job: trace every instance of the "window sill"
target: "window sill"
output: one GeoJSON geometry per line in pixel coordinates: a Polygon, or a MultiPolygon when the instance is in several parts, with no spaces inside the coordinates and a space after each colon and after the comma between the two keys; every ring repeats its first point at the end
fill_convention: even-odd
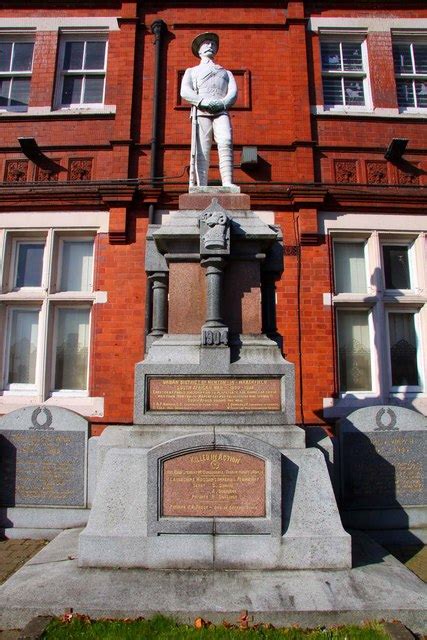
{"type": "MultiPolygon", "coordinates": [[[[49,294],[49,299],[54,302],[60,302],[75,303],[84,302],[96,304],[103,304],[107,302],[108,295],[106,291],[88,292],[59,292],[49,294]]],[[[4,293],[0,293],[0,303],[8,303],[29,302],[42,303],[47,297],[47,292],[41,288],[36,291],[23,290],[4,293]]]]}
{"type": "Polygon", "coordinates": [[[354,411],[366,407],[380,405],[394,405],[415,410],[427,416],[427,394],[423,393],[391,393],[384,398],[374,393],[370,395],[368,391],[366,394],[361,393],[353,394],[350,393],[339,398],[323,398],[323,417],[326,419],[337,419],[345,417],[354,411]]]}
{"type": "Polygon", "coordinates": [[[54,109],[50,107],[29,107],[27,111],[23,112],[5,111],[0,111],[0,119],[41,117],[54,118],[84,117],[113,116],[116,114],[116,105],[105,105],[102,107],[82,107],[54,109]]]}
{"type": "Polygon", "coordinates": [[[6,414],[26,406],[36,406],[41,404],[47,406],[56,406],[71,410],[85,417],[104,417],[104,397],[87,397],[78,396],[74,397],[62,395],[48,398],[46,401],[42,402],[39,396],[21,395],[4,395],[0,397],[0,414],[6,414]]]}
{"type": "Polygon", "coordinates": [[[402,293],[394,295],[390,293],[385,293],[383,297],[383,301],[386,305],[401,304],[411,304],[415,306],[421,307],[427,302],[427,298],[425,295],[412,293],[402,293]]]}
{"type": "Polygon", "coordinates": [[[425,119],[427,110],[417,110],[412,112],[406,111],[401,111],[397,108],[379,108],[371,109],[343,108],[341,109],[337,108],[327,109],[322,105],[311,106],[311,113],[314,115],[318,115],[330,117],[336,117],[351,116],[356,117],[379,118],[414,119],[425,119]]]}
{"type": "Polygon", "coordinates": [[[365,307],[367,306],[372,307],[379,301],[379,297],[371,294],[357,293],[352,294],[350,293],[341,293],[332,296],[332,303],[335,305],[359,305],[365,307]]]}

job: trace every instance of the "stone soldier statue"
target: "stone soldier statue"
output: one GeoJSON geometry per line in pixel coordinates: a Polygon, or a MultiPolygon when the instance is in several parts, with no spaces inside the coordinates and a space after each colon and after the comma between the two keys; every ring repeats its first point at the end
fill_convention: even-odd
{"type": "Polygon", "coordinates": [[[220,172],[223,186],[232,186],[233,167],[232,127],[228,113],[229,107],[233,105],[237,98],[237,89],[235,80],[232,73],[214,62],[214,58],[219,48],[219,38],[217,34],[208,32],[197,36],[192,43],[192,51],[195,56],[200,58],[200,64],[186,70],[182,80],[181,89],[181,97],[192,104],[192,142],[190,176],[190,185],[207,186],[210,152],[213,138],[217,144],[218,148],[220,172]]]}

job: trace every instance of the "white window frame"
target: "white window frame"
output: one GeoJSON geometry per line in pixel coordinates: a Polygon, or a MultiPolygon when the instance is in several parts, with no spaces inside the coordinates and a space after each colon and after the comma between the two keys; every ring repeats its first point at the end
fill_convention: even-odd
{"type": "MultiPolygon", "coordinates": [[[[385,231],[368,231],[361,233],[331,230],[332,246],[340,242],[352,242],[359,243],[365,240],[365,263],[367,267],[367,294],[348,293],[332,294],[332,303],[336,310],[364,309],[368,311],[371,349],[371,370],[372,390],[364,392],[347,390],[338,392],[342,400],[354,398],[362,400],[376,397],[387,403],[391,398],[408,399],[420,396],[427,397],[427,377],[425,351],[427,347],[427,333],[422,330],[423,319],[427,314],[427,277],[424,272],[426,261],[426,241],[425,234],[415,232],[407,234],[385,231]],[[413,313],[417,340],[417,360],[420,382],[420,386],[393,387],[391,383],[391,365],[389,328],[388,317],[390,313],[413,313]],[[409,261],[411,289],[405,290],[393,290],[385,288],[385,279],[382,247],[393,245],[409,245],[409,261]]],[[[337,369],[339,373],[338,340],[337,333],[337,369]]],[[[333,271],[335,279],[335,262],[333,271]]]]}
{"type": "MultiPolygon", "coordinates": [[[[369,397],[373,397],[378,391],[376,382],[377,380],[377,370],[374,355],[374,351],[375,347],[374,342],[374,332],[373,311],[370,307],[364,306],[357,306],[349,304],[349,306],[341,305],[335,307],[335,320],[337,328],[338,329],[338,316],[341,311],[366,311],[368,320],[369,343],[370,355],[371,387],[370,389],[362,390],[353,390],[349,389],[340,393],[341,397],[351,396],[356,398],[369,397]]],[[[340,380],[339,344],[338,330],[337,331],[336,337],[337,347],[337,362],[338,380],[340,380]]]]}
{"type": "Polygon", "coordinates": [[[50,342],[52,346],[51,353],[52,362],[50,368],[51,374],[50,383],[51,397],[76,396],[84,397],[88,396],[90,365],[90,353],[92,322],[92,306],[87,304],[53,304],[51,310],[52,326],[50,342]],[[89,310],[88,334],[89,338],[88,343],[88,358],[86,382],[86,389],[69,389],[65,388],[57,389],[55,387],[56,365],[56,350],[58,331],[58,311],[62,309],[85,309],[89,310]]]}
{"type": "Polygon", "coordinates": [[[401,240],[394,238],[389,239],[380,238],[381,263],[381,267],[383,275],[383,286],[386,295],[389,294],[393,295],[398,294],[402,294],[414,292],[417,288],[417,271],[415,267],[415,238],[402,239],[401,240]],[[384,258],[383,247],[388,246],[402,246],[404,245],[408,246],[408,262],[410,286],[410,289],[388,289],[385,280],[386,274],[385,276],[384,258]]]}
{"type": "Polygon", "coordinates": [[[38,311],[38,317],[37,354],[42,349],[43,337],[40,329],[42,324],[41,319],[43,310],[41,304],[31,304],[25,305],[13,304],[6,307],[5,330],[5,335],[3,353],[3,387],[5,395],[18,395],[24,392],[29,395],[36,395],[41,379],[40,357],[36,357],[35,380],[34,384],[30,383],[9,383],[10,353],[12,326],[12,316],[14,311],[19,310],[23,310],[38,311]]]}
{"type": "Polygon", "coordinates": [[[64,30],[59,31],[59,48],[56,85],[54,101],[54,108],[58,110],[81,109],[96,109],[103,108],[105,104],[108,52],[109,39],[108,38],[109,33],[108,29],[98,29],[93,31],[87,30],[64,30]],[[105,50],[104,65],[103,69],[93,70],[87,70],[83,69],[79,70],[63,71],[66,43],[80,41],[86,42],[97,40],[105,42],[105,50]],[[104,80],[102,102],[92,103],[83,102],[85,79],[86,76],[99,76],[103,74],[104,80]],[[65,76],[78,76],[83,78],[80,100],[78,103],[62,104],[62,95],[65,76]]]}
{"type": "Polygon", "coordinates": [[[421,334],[420,317],[420,309],[412,306],[405,306],[404,308],[386,307],[385,311],[386,321],[385,332],[387,343],[387,370],[388,380],[387,385],[393,395],[404,393],[409,393],[413,394],[418,393],[422,393],[425,389],[425,380],[421,334]],[[398,313],[412,314],[414,317],[414,328],[416,340],[417,356],[417,365],[420,384],[418,385],[392,386],[391,352],[389,322],[389,315],[398,313]]]}
{"type": "Polygon", "coordinates": [[[57,242],[56,240],[57,252],[57,256],[53,260],[55,268],[51,272],[50,289],[52,293],[60,293],[64,295],[66,294],[75,293],[78,295],[83,295],[93,290],[94,282],[94,260],[92,260],[92,271],[90,275],[90,286],[85,290],[79,290],[75,291],[71,290],[67,290],[63,291],[61,288],[61,276],[63,264],[63,252],[64,242],[89,242],[94,239],[93,236],[77,235],[75,234],[71,235],[67,233],[65,234],[61,232],[56,232],[57,242]]]}
{"type": "Polygon", "coordinates": [[[5,42],[12,43],[11,66],[12,64],[14,47],[17,42],[22,43],[33,43],[33,53],[32,57],[31,70],[23,71],[15,71],[11,69],[8,71],[0,71],[0,79],[7,78],[11,79],[9,90],[8,103],[10,100],[14,78],[30,78],[30,91],[28,104],[23,107],[16,105],[0,105],[0,112],[9,112],[26,113],[29,109],[31,94],[31,81],[33,72],[35,45],[35,30],[33,29],[25,31],[19,30],[0,30],[0,41],[5,42]]]}
{"type": "MultiPolygon", "coordinates": [[[[319,33],[320,60],[322,81],[322,98],[323,110],[326,112],[341,112],[348,113],[372,111],[373,107],[369,76],[369,64],[367,42],[367,34],[365,30],[361,31],[343,31],[331,29],[321,29],[319,33]],[[360,44],[361,48],[363,70],[359,71],[329,70],[324,70],[322,62],[321,50],[322,42],[328,42],[340,43],[341,61],[342,63],[342,42],[350,42],[356,44],[360,44]],[[342,104],[330,105],[325,103],[323,85],[323,79],[330,77],[338,77],[342,79],[347,78],[353,78],[362,80],[363,90],[365,105],[350,105],[342,104]]],[[[345,104],[345,93],[342,87],[343,100],[345,104]]]]}
{"type": "MultiPolygon", "coordinates": [[[[366,293],[362,293],[350,294],[353,295],[367,295],[370,290],[369,276],[368,263],[368,238],[363,236],[352,236],[348,235],[347,237],[343,237],[337,236],[333,238],[333,245],[341,243],[344,244],[353,243],[358,244],[362,244],[363,248],[365,268],[365,273],[366,293]]],[[[341,295],[338,293],[336,293],[336,289],[335,285],[336,279],[336,264],[334,258],[333,262],[334,290],[334,296],[341,295]]]]}
{"type": "Polygon", "coordinates": [[[427,114],[427,107],[421,107],[417,106],[417,97],[415,87],[415,82],[418,80],[424,80],[427,84],[427,73],[421,74],[416,72],[413,45],[417,43],[417,41],[427,45],[427,32],[416,32],[408,33],[396,31],[392,31],[392,46],[402,44],[410,44],[411,58],[413,68],[411,73],[398,73],[396,69],[394,70],[396,82],[396,100],[397,98],[397,80],[402,79],[412,81],[414,96],[415,106],[407,107],[398,105],[399,112],[402,113],[427,114]]]}
{"type": "Polygon", "coordinates": [[[46,287],[47,267],[46,251],[44,251],[43,259],[41,285],[31,287],[29,286],[17,287],[16,282],[18,273],[19,246],[28,243],[46,246],[46,237],[42,237],[40,234],[36,236],[17,236],[12,238],[11,255],[10,263],[11,267],[9,271],[7,288],[11,291],[38,291],[41,287],[46,287]]]}
{"type": "Polygon", "coordinates": [[[31,230],[23,234],[17,230],[9,229],[3,233],[3,285],[0,301],[4,306],[5,312],[4,324],[5,328],[2,353],[2,390],[0,396],[19,395],[37,396],[39,402],[54,397],[89,397],[89,382],[92,308],[97,299],[97,294],[93,289],[93,277],[96,229],[60,229],[50,228],[46,230],[31,230]],[[64,307],[71,308],[89,308],[89,329],[88,377],[86,390],[57,390],[53,388],[55,363],[54,352],[56,309],[64,307]],[[10,315],[15,308],[26,309],[39,309],[39,324],[37,346],[36,380],[35,385],[16,383],[8,384],[10,343],[10,315]],[[94,249],[91,279],[92,289],[83,291],[56,291],[53,285],[60,281],[60,263],[61,247],[64,240],[87,241],[92,240],[94,249]],[[39,242],[44,245],[42,284],[38,287],[14,287],[17,265],[17,248],[20,242],[39,242]]]}

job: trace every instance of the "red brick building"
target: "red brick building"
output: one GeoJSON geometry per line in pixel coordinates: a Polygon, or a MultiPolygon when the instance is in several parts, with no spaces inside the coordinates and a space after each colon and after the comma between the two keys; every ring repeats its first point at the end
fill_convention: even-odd
{"type": "Polygon", "coordinates": [[[183,70],[194,63],[190,43],[199,32],[215,30],[220,36],[219,62],[235,73],[240,98],[233,109],[235,181],[251,198],[252,208],[283,229],[285,270],[277,285],[277,327],[287,359],[296,364],[297,420],[300,425],[332,424],[335,418],[373,402],[399,402],[427,414],[427,332],[426,217],[427,9],[424,2],[299,0],[250,2],[138,2],[133,0],[0,2],[0,225],[2,233],[3,273],[1,300],[2,372],[1,414],[32,404],[58,405],[78,411],[90,421],[95,436],[107,425],[133,423],[134,365],[143,358],[147,316],[148,285],[144,265],[145,238],[148,222],[177,207],[179,195],[187,191],[190,142],[189,110],[178,97],[183,70]]]}

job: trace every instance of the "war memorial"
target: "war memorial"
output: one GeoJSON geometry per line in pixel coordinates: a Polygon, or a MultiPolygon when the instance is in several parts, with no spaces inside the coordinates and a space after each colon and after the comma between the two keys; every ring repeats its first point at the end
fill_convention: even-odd
{"type": "Polygon", "coordinates": [[[192,46],[201,63],[185,72],[180,95],[192,105],[192,142],[189,192],[180,197],[179,208],[148,228],[145,270],[153,285],[151,325],[144,359],[135,366],[134,425],[107,428],[89,447],[89,468],[75,463],[87,459],[85,421],[64,410],[25,408],[2,419],[3,457],[10,462],[1,494],[3,506],[14,497],[16,506],[40,506],[39,518],[52,518],[63,532],[0,589],[0,619],[5,627],[30,619],[34,614],[61,614],[66,607],[95,616],[139,616],[161,611],[186,620],[202,614],[214,619],[234,618],[244,609],[256,620],[311,625],[379,618],[400,619],[425,632],[426,589],[423,583],[363,534],[344,529],[335,496],[345,494],[344,525],[351,528],[358,519],[361,530],[373,505],[387,518],[403,518],[397,499],[411,504],[415,515],[425,503],[425,420],[403,408],[376,407],[366,415],[350,416],[339,427],[340,459],[348,462],[332,471],[321,445],[307,448],[304,433],[295,423],[295,377],[293,364],[284,359],[276,330],[274,281],[283,273],[283,237],[266,212],[262,217],[251,209],[250,197],[232,183],[232,132],[228,111],[237,94],[233,74],[214,62],[219,43],[216,33],[204,33],[195,39],[192,46]],[[222,186],[207,186],[212,142],[217,143],[222,186]],[[92,505],[87,523],[83,528],[67,527],[65,506],[83,510],[92,505]],[[28,471],[38,477],[38,490],[31,493],[21,471],[36,451],[39,462],[28,471]],[[378,486],[395,480],[399,476],[399,495],[387,490],[375,505],[378,486]],[[55,473],[68,491],[55,494],[55,473]],[[49,467],[43,456],[51,448],[49,467]],[[15,489],[11,478],[19,476],[15,489]]]}

